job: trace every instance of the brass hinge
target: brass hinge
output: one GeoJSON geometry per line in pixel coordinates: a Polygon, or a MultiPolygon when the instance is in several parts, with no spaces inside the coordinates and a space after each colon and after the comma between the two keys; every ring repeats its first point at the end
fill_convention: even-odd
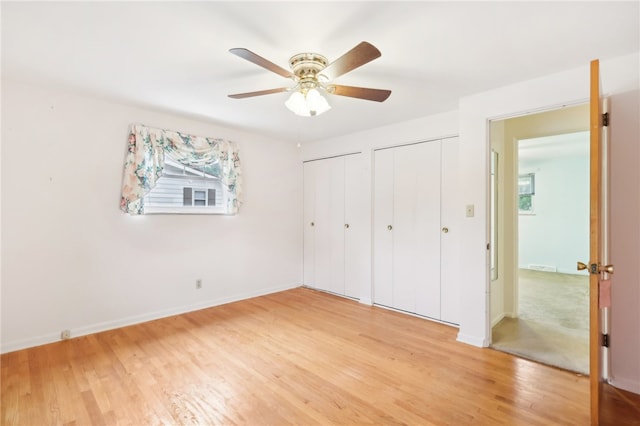
{"type": "Polygon", "coordinates": [[[606,127],[609,125],[609,114],[610,113],[606,112],[602,114],[602,125],[606,127]]]}
{"type": "Polygon", "coordinates": [[[609,335],[607,334],[602,334],[602,346],[608,348],[609,346],[609,335]]]}

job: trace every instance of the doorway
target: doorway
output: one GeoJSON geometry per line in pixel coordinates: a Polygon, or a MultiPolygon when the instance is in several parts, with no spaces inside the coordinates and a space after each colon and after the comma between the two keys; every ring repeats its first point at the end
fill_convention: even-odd
{"type": "Polygon", "coordinates": [[[576,260],[588,257],[589,150],[588,121],[588,105],[578,105],[557,110],[491,122],[492,166],[492,238],[491,311],[493,348],[547,364],[584,374],[589,372],[588,330],[589,324],[589,300],[588,277],[576,271],[576,260]]]}

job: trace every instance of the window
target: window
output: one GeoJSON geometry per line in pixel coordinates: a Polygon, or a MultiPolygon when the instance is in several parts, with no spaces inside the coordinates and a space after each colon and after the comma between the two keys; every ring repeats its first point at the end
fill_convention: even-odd
{"type": "Polygon", "coordinates": [[[535,180],[535,174],[531,173],[530,174],[520,175],[518,181],[519,213],[524,214],[532,214],[534,211],[535,180]]]}
{"type": "Polygon", "coordinates": [[[216,189],[204,188],[199,188],[183,187],[183,206],[215,206],[216,204],[215,195],[216,197],[216,189]]]}
{"type": "Polygon", "coordinates": [[[206,166],[185,166],[166,155],[164,169],[154,188],[144,197],[143,202],[145,214],[164,213],[178,214],[182,213],[195,214],[226,214],[223,204],[224,191],[220,179],[220,168],[218,163],[206,166]]]}
{"type": "Polygon", "coordinates": [[[178,213],[237,214],[242,200],[240,156],[237,144],[223,139],[202,137],[170,130],[149,127],[139,124],[132,124],[130,130],[124,164],[120,208],[123,212],[133,215],[152,213],[178,213]]]}

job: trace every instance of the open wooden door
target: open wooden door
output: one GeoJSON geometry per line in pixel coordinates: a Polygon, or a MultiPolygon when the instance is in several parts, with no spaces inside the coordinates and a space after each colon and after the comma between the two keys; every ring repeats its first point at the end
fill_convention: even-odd
{"type": "Polygon", "coordinates": [[[578,269],[588,269],[589,273],[590,303],[589,315],[590,321],[590,367],[591,425],[599,425],[601,384],[603,384],[603,367],[601,311],[599,301],[600,281],[605,272],[601,270],[602,255],[605,243],[603,236],[603,190],[602,180],[603,176],[602,137],[602,103],[600,91],[599,61],[595,60],[591,62],[590,75],[590,258],[588,266],[578,262],[578,269]]]}

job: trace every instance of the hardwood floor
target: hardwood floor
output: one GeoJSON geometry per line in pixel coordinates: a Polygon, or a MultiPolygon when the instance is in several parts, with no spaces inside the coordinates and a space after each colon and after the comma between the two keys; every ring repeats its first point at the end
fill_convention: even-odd
{"type": "Polygon", "coordinates": [[[1,355],[1,424],[6,425],[67,425],[226,424],[273,425],[296,424],[523,425],[589,425],[588,378],[490,349],[482,349],[456,342],[455,328],[308,289],[300,288],[292,290],[111,331],[1,355]]]}

